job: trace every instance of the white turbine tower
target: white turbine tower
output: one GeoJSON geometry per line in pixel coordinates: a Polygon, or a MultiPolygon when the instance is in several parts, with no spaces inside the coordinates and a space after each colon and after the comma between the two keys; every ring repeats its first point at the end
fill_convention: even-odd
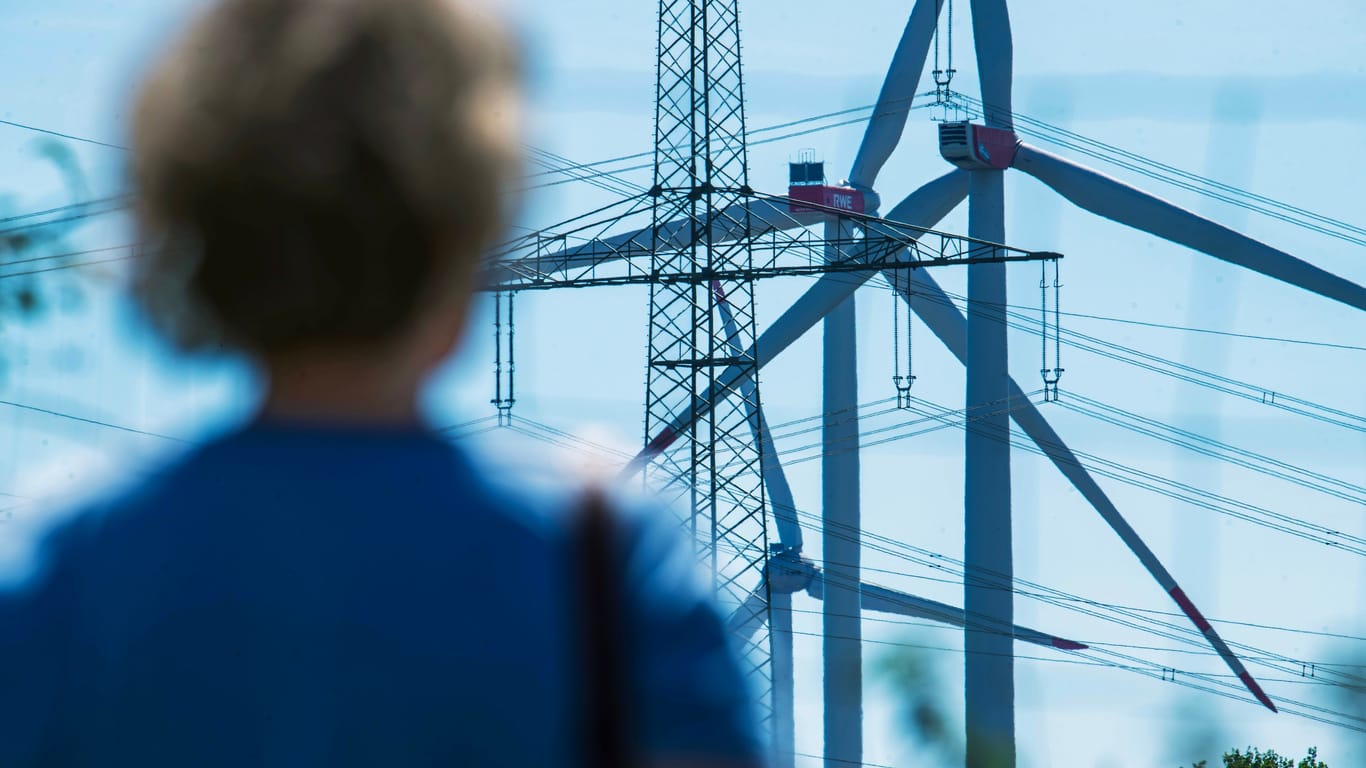
{"type": "MultiPolygon", "coordinates": [[[[968,764],[1014,765],[1013,640],[1077,651],[1081,644],[1013,624],[1010,498],[1010,420],[1039,449],[1124,543],[1214,649],[1255,700],[1275,712],[1271,700],[1074,453],[1008,373],[1005,319],[1000,312],[981,310],[1007,303],[1003,263],[971,264],[966,317],[925,269],[909,269],[919,255],[909,250],[898,260],[876,262],[893,289],[967,370],[965,414],[990,403],[1010,402],[1011,408],[974,415],[965,440],[964,603],[963,609],[864,583],[858,565],[859,501],[857,427],[851,422],[825,425],[822,508],[824,570],[802,558],[804,539],[793,498],[758,402],[742,393],[757,385],[751,375],[824,320],[824,403],[827,413],[856,405],[854,293],[874,270],[824,275],[744,349],[721,284],[713,283],[716,311],[736,358],[753,359],[751,368],[730,367],[646,444],[622,472],[630,477],[654,460],[725,392],[741,391],[750,427],[762,453],[763,478],[778,544],[772,548],[764,580],[736,609],[730,625],[746,639],[768,622],[772,652],[775,744],[780,765],[793,762],[791,594],[804,590],[824,603],[825,752],[830,768],[862,762],[859,615],[864,609],[925,618],[964,627],[968,764]]],[[[563,275],[583,276],[616,261],[629,273],[647,246],[683,249],[703,237],[714,243],[825,224],[826,259],[848,261],[850,251],[840,246],[854,224],[872,231],[885,221],[928,229],[967,198],[970,235],[978,244],[1004,241],[1003,174],[1012,167],[1033,176],[1084,210],[1364,311],[1366,289],[1132,186],[1020,141],[1014,130],[1011,105],[1012,47],[1006,0],[971,0],[984,124],[946,123],[940,125],[940,154],[959,167],[923,185],[877,219],[861,215],[880,210],[876,176],[899,142],[944,0],[916,0],[845,185],[790,187],[788,200],[752,194],[704,223],[680,219],[564,247],[564,234],[535,239],[534,253],[491,267],[486,285],[499,291],[547,286],[563,275]],[[847,198],[858,217],[839,216],[847,198]]],[[[899,242],[914,250],[914,238],[899,242]]]]}

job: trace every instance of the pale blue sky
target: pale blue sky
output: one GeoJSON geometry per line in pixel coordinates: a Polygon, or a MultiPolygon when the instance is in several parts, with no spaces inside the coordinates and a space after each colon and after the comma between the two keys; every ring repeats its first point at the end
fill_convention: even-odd
{"type": "MultiPolygon", "coordinates": [[[[1016,110],[1146,156],[1335,218],[1366,225],[1360,189],[1366,166],[1366,6],[1354,0],[1313,3],[1047,0],[1013,5],[1016,110]]],[[[1063,308],[1072,312],[1366,346],[1366,316],[1083,213],[1019,174],[1007,184],[1007,243],[1063,252],[1063,308]]],[[[0,327],[0,399],[187,438],[236,419],[251,401],[251,379],[232,363],[181,365],[154,343],[117,296],[118,264],[56,274],[80,292],[40,322],[0,327]]],[[[1296,752],[1313,743],[1334,767],[1360,763],[1366,744],[1335,728],[1112,669],[1057,663],[1066,655],[1020,651],[1056,661],[1019,661],[1017,687],[1021,765],[1152,766],[1196,757],[1173,750],[1207,722],[1226,746],[1254,743],[1296,752]]],[[[1352,555],[1103,479],[1120,508],[1209,616],[1300,629],[1365,636],[1366,563],[1352,555]]],[[[191,3],[186,0],[4,0],[0,7],[0,118],[122,144],[124,107],[137,72],[191,3]]],[[[650,148],[655,3],[506,1],[529,51],[530,143],[587,162],[650,148]]],[[[525,295],[518,300],[518,413],[628,449],[640,442],[646,298],[640,289],[525,295]]],[[[749,123],[754,128],[873,102],[911,3],[790,1],[744,3],[742,10],[749,123]]],[[[1062,388],[1359,485],[1366,485],[1366,435],[1192,386],[1104,358],[1065,349],[1062,388]]],[[[1098,518],[1050,467],[1015,452],[1016,575],[1095,600],[1168,611],[1171,603],[1098,518]]],[[[1366,414],[1366,352],[1193,334],[1066,317],[1064,327],[1352,413],[1366,414]]],[[[869,531],[952,556],[961,555],[962,433],[945,430],[868,449],[864,454],[864,518],[869,531]]],[[[1365,536],[1362,505],[1209,460],[1050,405],[1043,410],[1073,447],[1264,508],[1365,536]]],[[[17,520],[44,489],[93,477],[92,463],[112,461],[121,470],[168,449],[165,441],[0,405],[0,493],[14,494],[17,520]]],[[[1109,168],[1101,168],[1359,283],[1366,283],[1366,255],[1361,248],[1109,168]]],[[[33,134],[0,125],[0,216],[67,203],[58,177],[36,154],[33,134]]],[[[819,335],[810,333],[763,371],[763,395],[772,423],[813,415],[819,411],[819,335]]],[[[491,389],[486,309],[465,352],[432,388],[432,410],[443,423],[485,416],[491,389]]],[[[837,178],[851,163],[863,126],[856,125],[753,148],[750,179],[758,189],[782,192],[788,155],[814,147],[837,178]]],[[[891,302],[885,289],[859,292],[861,401],[891,396],[891,302]]],[[[878,181],[882,198],[892,203],[947,167],[934,150],[934,123],[920,110],[878,181]]],[[[1090,641],[1172,647],[1171,642],[1020,597],[1019,622],[1090,641]]],[[[1225,638],[1305,661],[1366,654],[1366,643],[1226,624],[1225,638]]],[[[963,373],[921,326],[916,345],[917,393],[947,406],[961,406],[963,373]]],[[[898,734],[886,689],[873,684],[866,706],[868,763],[903,766],[919,759],[898,734]]],[[[819,753],[819,640],[798,635],[799,752],[819,753]]],[[[869,551],[870,580],[956,604],[960,590],[920,565],[869,551]]],[[[524,223],[540,226],[607,201],[598,189],[567,183],[531,195],[524,223]]],[[[122,190],[122,152],[76,144],[93,196],[122,190]]],[[[1270,694],[1338,709],[1331,689],[1252,664],[1270,694]]],[[[869,640],[962,648],[957,632],[868,621],[869,640]]],[[[959,0],[955,21],[956,87],[976,95],[967,4],[959,0]]],[[[73,246],[95,248],[129,242],[126,221],[93,221],[71,236],[73,246]]],[[[1015,332],[1011,368],[1026,390],[1037,387],[1038,338],[1015,332]]],[[[757,294],[760,326],[776,317],[807,283],[795,280],[764,285],[757,294]]],[[[818,461],[789,467],[799,508],[819,511],[818,461]]],[[[1183,670],[1224,672],[1209,656],[1134,649],[1132,654],[1183,670]]],[[[936,650],[949,709],[959,710],[962,655],[936,650]]],[[[1037,267],[1011,268],[1011,301],[1036,305],[1037,267]]],[[[962,293],[964,275],[948,269],[935,275],[948,290],[962,293]]],[[[799,612],[797,631],[818,632],[818,616],[799,612]]],[[[961,207],[940,228],[962,232],[967,218],[961,207]]],[[[797,610],[816,611],[820,604],[798,597],[797,610]]],[[[890,648],[873,642],[870,659],[890,648]]]]}

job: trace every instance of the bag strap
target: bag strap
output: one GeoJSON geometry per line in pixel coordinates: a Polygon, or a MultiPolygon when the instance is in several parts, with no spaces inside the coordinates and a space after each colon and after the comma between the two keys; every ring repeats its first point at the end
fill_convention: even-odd
{"type": "Polygon", "coordinates": [[[627,708],[624,698],[624,625],[622,609],[624,594],[617,541],[618,529],[604,494],[600,489],[590,488],[582,499],[577,522],[579,585],[584,608],[582,638],[584,681],[586,685],[584,724],[585,768],[626,768],[629,764],[627,708]]]}

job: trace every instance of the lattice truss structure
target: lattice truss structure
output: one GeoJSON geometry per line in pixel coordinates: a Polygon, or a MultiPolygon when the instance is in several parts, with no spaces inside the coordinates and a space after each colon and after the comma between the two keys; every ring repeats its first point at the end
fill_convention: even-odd
{"type": "MultiPolygon", "coordinates": [[[[506,244],[485,264],[485,290],[511,291],[637,283],[652,286],[647,431],[642,449],[622,472],[627,477],[647,468],[666,491],[687,496],[688,520],[732,610],[731,629],[749,642],[755,673],[771,680],[776,764],[793,765],[791,597],[799,591],[824,602],[826,625],[839,615],[855,617],[822,643],[826,680],[859,674],[858,615],[868,611],[932,620],[964,629],[967,729],[1008,751],[999,764],[1014,765],[1014,642],[1084,654],[1086,645],[1015,624],[1008,584],[1014,582],[1009,515],[1009,443],[1026,443],[1053,464],[1187,617],[1192,632],[1217,653],[1234,679],[1200,678],[1208,689],[1277,707],[1110,498],[1081,454],[1070,447],[1007,369],[1002,262],[1057,257],[998,245],[1004,238],[1004,173],[1024,172],[1090,213],[1365,311],[1366,288],[1151,194],[1021,140],[1031,121],[1011,111],[1013,45],[1006,0],[970,0],[981,99],[948,91],[953,68],[934,67],[934,93],[916,93],[946,0],[916,0],[894,54],[846,182],[818,188],[826,201],[858,197],[863,208],[819,202],[793,183],[789,198],[754,193],[744,173],[744,115],[736,0],[661,0],[654,189],[506,244]],[[813,327],[826,323],[826,369],[855,370],[853,321],[838,321],[854,291],[879,271],[913,315],[967,368],[964,473],[964,511],[963,608],[863,582],[859,573],[856,481],[822,500],[822,528],[852,540],[846,567],[819,567],[802,557],[803,537],[790,487],[769,439],[759,399],[757,371],[813,327]],[[941,122],[939,154],[958,168],[927,182],[878,217],[877,176],[899,142],[913,100],[920,95],[986,123],[941,122]],[[753,280],[776,275],[822,276],[755,337],[753,280]],[[923,266],[968,264],[967,313],[962,312],[923,266]],[[929,229],[965,200],[968,204],[968,239],[929,229]]],[[[862,764],[861,688],[825,689],[825,753],[830,765],[862,764]]],[[[853,390],[826,375],[826,410],[853,390]]],[[[1056,399],[1057,362],[1040,370],[1056,399]]],[[[821,468],[824,485],[839,472],[827,453],[821,468]]]]}
{"type": "MultiPolygon", "coordinates": [[[[659,9],[654,184],[649,194],[651,273],[648,352],[645,433],[661,435],[653,444],[660,457],[647,470],[647,479],[659,490],[685,496],[689,528],[708,564],[714,587],[724,602],[737,604],[762,580],[768,545],[761,452],[750,433],[748,414],[759,412],[758,367],[752,350],[755,334],[754,299],[751,281],[743,276],[752,266],[750,242],[711,237],[718,212],[740,203],[748,184],[737,0],[701,3],[684,0],[664,0],[659,9]],[[675,244],[661,233],[661,224],[682,221],[686,241],[675,244]],[[732,368],[749,387],[719,386],[717,376],[732,368]],[[728,301],[729,329],[722,331],[718,308],[728,301]],[[697,392],[704,392],[705,407],[698,411],[693,405],[697,392]],[[718,275],[704,282],[696,277],[705,274],[718,275]]],[[[769,647],[759,642],[745,653],[753,677],[766,690],[771,683],[769,647]]]]}
{"type": "MultiPolygon", "coordinates": [[[[934,93],[916,94],[945,0],[915,0],[846,182],[822,190],[865,200],[860,213],[802,196],[778,197],[751,191],[745,173],[743,94],[735,0],[661,0],[655,184],[649,191],[508,243],[491,255],[485,270],[485,289],[511,291],[635,283],[652,286],[647,430],[644,447],[623,470],[628,477],[648,467],[658,485],[680,497],[723,597],[733,609],[731,628],[749,642],[756,673],[771,679],[777,762],[793,763],[791,596],[800,591],[824,602],[830,619],[838,601],[844,614],[872,611],[922,618],[964,628],[967,727],[1013,753],[1013,643],[1023,642],[1077,653],[1085,645],[1013,623],[1010,547],[1009,444],[1026,441],[1046,457],[1139,561],[1238,681],[1201,677],[1202,682],[1227,694],[1235,690],[1275,712],[1275,704],[1109,497],[1089,467],[1058,433],[1006,367],[1001,261],[1055,259],[1058,255],[1003,246],[1003,173],[1026,172],[1083,210],[1364,311],[1366,288],[1153,195],[1020,140],[1011,103],[1013,49],[1006,0],[972,0],[970,5],[981,99],[950,93],[936,63],[934,93]],[[863,582],[857,568],[821,569],[802,557],[803,538],[788,482],[767,437],[756,372],[810,329],[839,315],[856,289],[879,271],[914,316],[967,368],[965,475],[1004,480],[965,488],[964,606],[956,607],[863,582]],[[880,216],[875,182],[903,132],[913,98],[925,96],[982,116],[984,123],[944,122],[939,133],[939,154],[958,168],[925,183],[880,216]],[[804,274],[821,278],[756,337],[751,281],[764,277],[804,274]],[[923,267],[969,264],[968,310],[963,313],[923,267]],[[970,238],[928,229],[967,199],[970,238]],[[980,412],[995,402],[1010,402],[1011,408],[980,412]]],[[[825,695],[825,752],[832,765],[861,763],[859,694],[856,688],[825,695]]],[[[825,638],[825,672],[857,670],[858,645],[825,638]]],[[[859,506],[856,491],[850,503],[825,504],[822,526],[858,542],[859,526],[833,518],[859,506]]],[[[1044,362],[1045,386],[1061,371],[1044,362]]]]}
{"type": "MultiPolygon", "coordinates": [[[[1029,251],[929,229],[811,201],[754,192],[748,184],[738,20],[735,0],[663,1],[660,12],[654,184],[650,190],[560,224],[513,239],[489,255],[483,280],[487,289],[504,292],[628,284],[650,285],[645,447],[623,474],[644,473],[650,486],[687,513],[685,521],[741,640],[758,689],[768,692],[771,678],[770,586],[784,585],[776,628],[782,644],[790,645],[790,592],[809,586],[816,571],[800,558],[801,536],[787,483],[773,489],[782,472],[762,419],[753,281],[766,277],[879,272],[901,275],[920,267],[1058,259],[1059,253],[1029,251]],[[777,494],[767,513],[766,493],[777,494]]],[[[790,686],[784,687],[779,708],[790,721],[790,686]]],[[[765,694],[761,702],[770,710],[774,698],[765,694]]]]}

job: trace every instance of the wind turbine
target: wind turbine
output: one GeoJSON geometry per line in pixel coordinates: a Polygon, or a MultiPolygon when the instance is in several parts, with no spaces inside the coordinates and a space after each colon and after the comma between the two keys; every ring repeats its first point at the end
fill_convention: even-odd
{"type": "MultiPolygon", "coordinates": [[[[967,406],[1007,399],[1014,406],[1009,413],[989,414],[968,434],[965,446],[965,602],[963,610],[899,593],[886,594],[861,583],[855,558],[837,576],[856,609],[887,610],[965,626],[969,764],[983,760],[972,744],[1007,748],[1013,765],[1013,638],[1066,648],[1070,642],[1013,624],[1009,481],[1009,418],[1041,450],[1124,543],[1216,651],[1257,702],[1275,712],[1273,702],[1018,384],[1007,374],[1004,320],[978,309],[1006,301],[1001,264],[970,265],[967,317],[957,309],[927,270],[882,262],[884,276],[916,315],[967,368],[967,406]]],[[[1132,186],[1018,140],[1010,107],[1012,54],[1009,18],[1005,0],[972,0],[972,14],[985,124],[941,124],[940,153],[959,167],[919,188],[886,213],[887,221],[928,228],[968,198],[970,238],[998,243],[1003,239],[1003,173],[1013,167],[1033,176],[1085,210],[1359,309],[1366,309],[1366,289],[1132,186]]],[[[763,453],[764,479],[779,540],[761,584],[737,607],[731,626],[746,637],[767,619],[773,630],[775,725],[780,758],[791,760],[790,633],[789,595],[804,588],[825,599],[826,613],[835,615],[830,562],[822,574],[801,557],[802,538],[782,471],[767,434],[758,402],[746,415],[763,453]]],[[[818,322],[836,316],[826,327],[826,407],[850,401],[851,381],[837,379],[833,366],[848,372],[853,329],[847,301],[872,271],[823,276],[749,346],[738,345],[753,366],[724,369],[678,418],[651,436],[622,474],[630,476],[666,451],[674,435],[710,409],[717,392],[748,388],[760,368],[818,322]]],[[[681,248],[702,235],[715,242],[809,226],[812,218],[798,214],[807,191],[790,189],[791,202],[755,195],[717,213],[700,233],[694,222],[678,220],[549,251],[498,266],[488,273],[490,289],[514,290],[569,273],[582,274],[612,262],[631,260],[644,242],[681,248]]],[[[832,189],[856,193],[867,212],[881,207],[872,185],[900,139],[937,23],[942,0],[916,0],[846,184],[832,189]]],[[[859,700],[848,700],[856,685],[827,691],[826,712],[827,755],[836,761],[861,760],[859,700]]],[[[825,532],[857,530],[855,485],[827,481],[823,512],[825,532]]],[[[849,673],[850,643],[827,645],[827,675],[834,667],[849,673]]],[[[825,207],[826,243],[835,243],[850,220],[825,207]]],[[[847,456],[823,467],[848,477],[852,467],[847,456]]],[[[714,305],[724,325],[728,309],[722,293],[714,305]]],[[[826,432],[827,441],[847,437],[826,432]]]]}

